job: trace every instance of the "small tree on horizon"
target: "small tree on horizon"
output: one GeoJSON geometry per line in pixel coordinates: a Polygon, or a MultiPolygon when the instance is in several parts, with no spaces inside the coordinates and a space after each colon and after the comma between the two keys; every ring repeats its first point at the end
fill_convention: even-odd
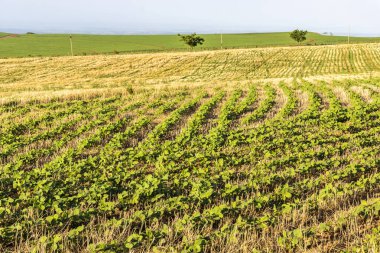
{"type": "Polygon", "coordinates": [[[307,30],[301,30],[298,29],[294,30],[294,31],[290,33],[290,37],[294,40],[298,42],[298,44],[299,44],[304,41],[306,40],[306,36],[308,32],[307,30]]]}
{"type": "Polygon", "coordinates": [[[185,44],[189,46],[191,49],[195,49],[193,48],[199,45],[202,45],[204,43],[205,39],[199,36],[198,37],[196,33],[194,33],[190,35],[184,35],[178,34],[178,35],[181,39],[181,41],[185,42],[185,44]]]}

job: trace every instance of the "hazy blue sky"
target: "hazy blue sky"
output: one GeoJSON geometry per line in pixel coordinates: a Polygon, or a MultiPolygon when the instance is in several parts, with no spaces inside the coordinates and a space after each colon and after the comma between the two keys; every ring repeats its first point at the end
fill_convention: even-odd
{"type": "Polygon", "coordinates": [[[194,0],[190,1],[180,0],[0,0],[0,31],[19,32],[33,31],[38,32],[75,32],[98,33],[147,33],[208,32],[252,32],[275,31],[287,31],[297,27],[313,31],[324,32],[346,33],[351,25],[352,34],[369,34],[380,35],[380,0],[194,0]]]}

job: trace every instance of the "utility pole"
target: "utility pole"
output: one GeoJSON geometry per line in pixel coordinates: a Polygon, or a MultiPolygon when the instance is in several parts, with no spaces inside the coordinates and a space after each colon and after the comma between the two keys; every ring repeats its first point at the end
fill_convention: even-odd
{"type": "Polygon", "coordinates": [[[351,30],[351,26],[349,26],[348,39],[348,44],[350,44],[350,36],[351,30]]]}
{"type": "Polygon", "coordinates": [[[72,36],[70,33],[70,41],[71,51],[71,55],[74,56],[73,51],[73,45],[72,40],[72,36]]]}
{"type": "Polygon", "coordinates": [[[221,32],[220,36],[221,50],[223,49],[223,35],[221,32]]]}

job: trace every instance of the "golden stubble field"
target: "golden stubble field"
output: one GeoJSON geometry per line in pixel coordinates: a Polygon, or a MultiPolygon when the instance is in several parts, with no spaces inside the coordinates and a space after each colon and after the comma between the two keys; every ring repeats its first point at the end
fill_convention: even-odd
{"type": "Polygon", "coordinates": [[[42,97],[47,91],[50,98],[52,94],[78,94],[83,89],[89,92],[113,89],[122,89],[132,87],[138,89],[146,87],[153,89],[170,86],[186,86],[218,84],[225,85],[230,83],[234,84],[239,82],[248,83],[256,82],[264,79],[275,82],[286,79],[315,77],[324,78],[354,77],[359,75],[368,77],[377,76],[380,69],[380,44],[362,44],[356,45],[321,46],[313,47],[294,47],[255,49],[244,49],[185,53],[166,53],[111,56],[44,57],[38,58],[0,59],[0,96],[3,100],[13,97],[25,98],[29,96],[42,97]]]}

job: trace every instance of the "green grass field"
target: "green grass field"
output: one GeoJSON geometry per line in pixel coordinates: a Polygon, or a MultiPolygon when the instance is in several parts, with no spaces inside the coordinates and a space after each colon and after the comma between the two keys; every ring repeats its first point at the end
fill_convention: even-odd
{"type": "MultiPolygon", "coordinates": [[[[73,35],[74,53],[76,55],[94,54],[140,52],[169,51],[177,51],[186,50],[185,46],[179,39],[177,35],[73,35]]],[[[70,49],[69,36],[66,34],[47,34],[41,35],[37,34],[27,35],[20,35],[16,37],[9,37],[1,38],[7,35],[0,32],[0,57],[54,56],[70,55],[70,49]]],[[[298,44],[289,38],[289,33],[258,33],[254,34],[223,34],[224,48],[235,48],[279,46],[292,46],[298,44]]],[[[344,36],[326,36],[315,33],[309,33],[308,39],[304,44],[314,45],[347,43],[347,38],[344,36]]],[[[196,50],[215,49],[220,48],[220,34],[209,34],[207,35],[202,35],[206,40],[205,44],[196,50]]],[[[354,43],[380,42],[380,38],[362,38],[357,37],[350,39],[354,43]]]]}

